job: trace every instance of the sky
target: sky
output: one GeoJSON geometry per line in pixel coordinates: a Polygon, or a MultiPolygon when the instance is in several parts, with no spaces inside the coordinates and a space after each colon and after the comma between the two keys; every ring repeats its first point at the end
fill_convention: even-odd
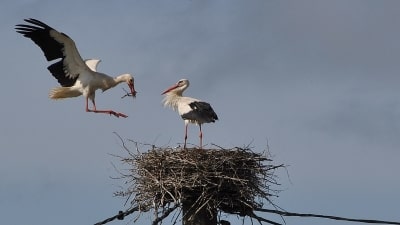
{"type": "MultiPolygon", "coordinates": [[[[287,170],[277,171],[280,195],[272,201],[288,212],[325,214],[346,217],[400,221],[400,180],[398,175],[400,154],[400,96],[398,86],[400,82],[400,28],[399,0],[309,0],[193,1],[185,0],[163,1],[89,1],[5,0],[0,3],[0,27],[2,34],[0,45],[1,82],[0,97],[0,212],[2,224],[83,225],[94,224],[128,207],[123,198],[115,197],[113,193],[124,187],[123,180],[111,178],[119,176],[114,167],[122,167],[120,161],[111,155],[125,155],[115,131],[122,139],[160,146],[176,146],[183,142],[184,124],[177,113],[163,107],[161,92],[182,78],[188,78],[192,84],[184,94],[210,102],[220,119],[216,123],[203,125],[203,142],[210,148],[214,144],[227,148],[251,146],[254,152],[261,152],[268,147],[275,164],[287,164],[287,170]],[[121,85],[103,93],[97,92],[96,101],[98,109],[113,109],[129,115],[126,119],[85,112],[84,97],[55,101],[48,99],[48,90],[59,85],[46,69],[49,64],[40,49],[31,41],[15,32],[14,27],[26,18],[36,18],[73,38],[83,58],[102,59],[97,70],[113,76],[124,73],[134,74],[137,98],[122,98],[127,85],[121,85]]],[[[341,224],[355,224],[319,219],[288,217],[284,219],[288,225],[341,224]]],[[[188,143],[198,144],[198,127],[190,125],[188,143]]],[[[141,224],[151,224],[152,214],[142,214],[139,220],[141,224]]],[[[123,221],[115,221],[108,224],[131,224],[137,213],[123,221]]],[[[227,217],[232,225],[243,224],[237,217],[227,217]]],[[[281,218],[268,214],[257,214],[282,223],[281,218]]],[[[245,220],[244,224],[251,224],[251,220],[245,220]]],[[[140,150],[147,151],[145,144],[140,150]]],[[[163,224],[172,224],[170,219],[163,224]]]]}

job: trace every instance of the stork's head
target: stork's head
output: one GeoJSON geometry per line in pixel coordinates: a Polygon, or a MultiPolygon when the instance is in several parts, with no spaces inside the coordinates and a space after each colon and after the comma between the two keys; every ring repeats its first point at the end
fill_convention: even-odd
{"type": "Polygon", "coordinates": [[[184,90],[190,85],[189,80],[185,79],[181,79],[175,84],[170,87],[163,92],[162,95],[171,92],[173,92],[179,95],[181,95],[184,90]]]}
{"type": "Polygon", "coordinates": [[[138,92],[135,91],[134,84],[134,79],[132,75],[128,74],[124,74],[119,77],[123,78],[121,79],[126,82],[129,87],[130,93],[131,96],[136,97],[136,93],[138,92]]]}

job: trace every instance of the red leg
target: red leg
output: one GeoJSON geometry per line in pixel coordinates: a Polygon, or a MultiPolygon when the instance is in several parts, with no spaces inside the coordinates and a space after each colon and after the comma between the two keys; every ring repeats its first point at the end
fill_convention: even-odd
{"type": "Polygon", "coordinates": [[[116,117],[120,117],[127,118],[128,116],[122,113],[117,112],[110,110],[97,110],[96,107],[94,99],[92,99],[92,101],[94,109],[92,110],[88,108],[88,96],[86,99],[86,112],[103,113],[116,116],[116,117]]]}
{"type": "Polygon", "coordinates": [[[199,124],[200,134],[199,133],[200,143],[200,149],[202,149],[202,138],[203,136],[202,131],[201,124],[199,124]]]}
{"type": "Polygon", "coordinates": [[[186,149],[187,134],[188,124],[189,123],[185,123],[185,129],[184,144],[184,149],[186,149]]]}
{"type": "Polygon", "coordinates": [[[90,112],[89,108],[88,107],[88,97],[86,97],[86,112],[90,112]]]}

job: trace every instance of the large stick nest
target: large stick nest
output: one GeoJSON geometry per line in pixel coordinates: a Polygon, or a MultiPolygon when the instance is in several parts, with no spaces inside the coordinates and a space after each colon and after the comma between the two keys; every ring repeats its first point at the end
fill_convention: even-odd
{"type": "Polygon", "coordinates": [[[268,158],[266,153],[258,154],[246,148],[220,149],[188,149],[154,148],[145,153],[134,154],[129,151],[129,157],[121,157],[122,161],[129,165],[129,173],[124,173],[123,177],[129,186],[127,190],[115,193],[119,196],[130,196],[132,206],[138,207],[142,211],[165,209],[170,208],[170,205],[179,206],[186,201],[192,202],[194,207],[198,210],[206,208],[211,214],[217,210],[227,213],[236,214],[243,216],[250,215],[253,210],[262,207],[264,200],[271,203],[270,199],[276,192],[271,186],[277,185],[274,173],[275,169],[284,165],[275,166],[271,164],[272,160],[268,158]]]}

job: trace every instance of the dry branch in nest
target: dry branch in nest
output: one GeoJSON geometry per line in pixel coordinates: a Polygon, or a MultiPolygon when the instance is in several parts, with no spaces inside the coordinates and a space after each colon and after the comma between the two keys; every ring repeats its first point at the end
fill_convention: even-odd
{"type": "Polygon", "coordinates": [[[142,211],[154,210],[157,219],[159,215],[164,216],[166,211],[171,208],[181,207],[183,202],[191,202],[195,212],[206,209],[212,216],[217,211],[244,216],[251,216],[254,208],[262,208],[264,201],[271,202],[270,198],[278,192],[271,186],[277,185],[274,170],[284,165],[275,166],[271,164],[272,160],[264,154],[253,153],[249,148],[217,149],[185,149],[157,148],[153,147],[149,152],[134,154],[128,150],[129,156],[120,159],[129,166],[129,173],[121,173],[128,186],[127,190],[114,193],[118,196],[130,197],[132,206],[137,207],[142,211]]]}

